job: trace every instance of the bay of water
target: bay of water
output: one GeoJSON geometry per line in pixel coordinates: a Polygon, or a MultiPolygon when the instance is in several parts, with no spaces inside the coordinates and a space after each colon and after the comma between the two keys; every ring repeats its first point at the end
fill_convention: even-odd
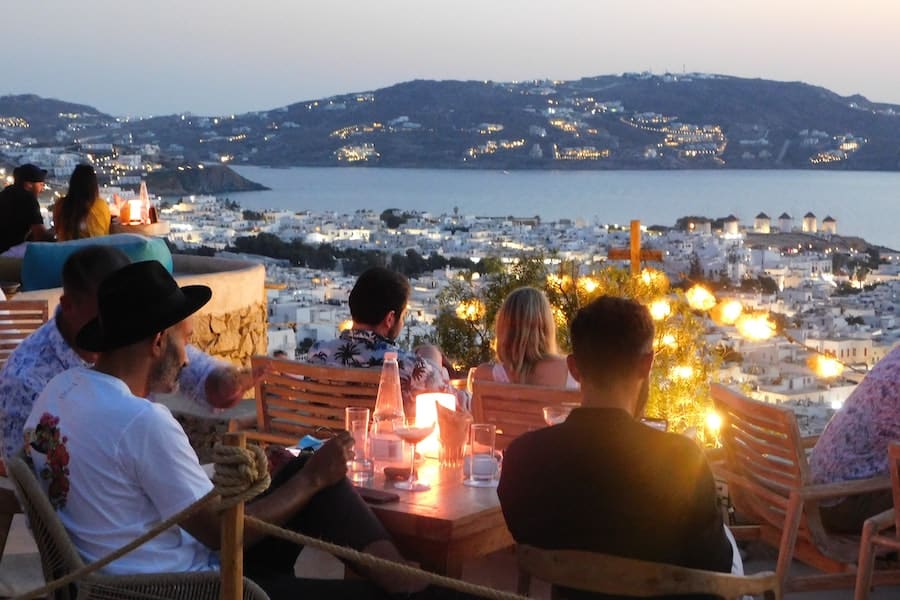
{"type": "Polygon", "coordinates": [[[247,178],[272,188],[268,191],[228,194],[245,208],[351,212],[361,209],[383,210],[387,208],[412,209],[449,214],[457,207],[461,215],[496,216],[539,216],[543,219],[582,218],[590,222],[624,224],[635,218],[646,224],[673,225],[680,216],[695,215],[716,218],[733,214],[750,227],[757,213],[766,212],[775,226],[781,213],[788,212],[798,227],[804,214],[811,212],[821,221],[828,215],[836,220],[838,234],[864,237],[869,242],[900,250],[900,173],[871,172],[757,171],[475,171],[462,170],[300,167],[278,169],[261,167],[237,166],[235,170],[247,178]]]}

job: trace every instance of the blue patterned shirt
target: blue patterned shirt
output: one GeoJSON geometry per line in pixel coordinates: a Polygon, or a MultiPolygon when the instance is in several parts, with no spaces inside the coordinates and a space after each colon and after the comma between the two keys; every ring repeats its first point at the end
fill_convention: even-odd
{"type": "MultiPolygon", "coordinates": [[[[23,444],[23,431],[24,425],[39,394],[53,377],[71,368],[90,366],[66,342],[56,324],[56,319],[52,318],[19,344],[0,372],[0,452],[4,458],[16,453],[23,444]]],[[[187,346],[188,367],[182,370],[179,379],[179,389],[182,394],[198,404],[212,410],[205,398],[205,377],[220,364],[225,364],[192,346],[187,346]]]]}
{"type": "MultiPolygon", "coordinates": [[[[449,376],[444,368],[414,353],[403,350],[392,340],[369,330],[350,329],[342,331],[340,337],[331,340],[314,342],[308,353],[308,363],[345,367],[382,367],[385,352],[396,352],[398,356],[399,375],[405,411],[410,411],[414,405],[413,400],[415,394],[427,391],[457,393],[450,383],[449,376]]],[[[456,394],[460,405],[459,394],[456,394]]]]}
{"type": "Polygon", "coordinates": [[[853,391],[839,411],[832,417],[812,451],[809,464],[813,483],[829,483],[861,479],[888,474],[887,453],[889,442],[900,440],[900,346],[878,362],[853,391]]]}

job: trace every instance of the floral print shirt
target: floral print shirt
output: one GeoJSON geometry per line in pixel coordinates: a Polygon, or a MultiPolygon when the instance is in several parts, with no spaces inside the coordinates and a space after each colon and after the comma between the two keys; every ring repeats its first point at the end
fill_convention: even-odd
{"type": "Polygon", "coordinates": [[[888,444],[893,441],[900,441],[900,346],[878,362],[858,385],[845,402],[843,406],[831,419],[815,446],[810,457],[810,469],[814,483],[828,483],[868,478],[888,474],[887,453],[888,444]]]}
{"type": "Polygon", "coordinates": [[[314,342],[308,353],[308,363],[344,367],[382,367],[385,352],[397,352],[399,373],[404,405],[407,415],[414,405],[413,399],[416,393],[427,391],[457,393],[450,384],[449,376],[444,368],[433,363],[429,360],[402,349],[393,341],[372,331],[366,330],[351,329],[342,331],[340,337],[330,340],[314,342]]]}
{"type": "MultiPolygon", "coordinates": [[[[10,356],[0,372],[0,452],[4,458],[15,454],[23,445],[23,428],[35,402],[40,393],[53,377],[71,368],[90,366],[67,343],[58,328],[54,316],[22,342],[10,356]]],[[[181,373],[178,380],[180,393],[194,402],[211,410],[205,398],[205,378],[221,362],[190,345],[186,347],[189,364],[181,373]]]]}

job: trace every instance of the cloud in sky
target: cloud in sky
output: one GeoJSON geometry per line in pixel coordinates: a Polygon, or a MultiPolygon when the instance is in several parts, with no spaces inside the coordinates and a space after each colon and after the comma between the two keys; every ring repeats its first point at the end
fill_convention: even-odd
{"type": "Polygon", "coordinates": [[[4,28],[4,44],[18,60],[6,63],[3,93],[29,93],[89,104],[115,115],[146,115],[190,111],[200,114],[224,114],[266,109],[302,100],[381,87],[412,79],[491,79],[501,81],[542,78],[569,79],[628,71],[697,71],[812,83],[845,95],[860,93],[875,101],[900,103],[900,79],[894,77],[900,52],[900,3],[890,0],[859,0],[853,3],[805,0],[631,0],[622,3],[597,0],[456,0],[447,3],[402,1],[311,3],[288,0],[257,0],[252,3],[224,3],[217,0],[129,0],[113,3],[102,0],[43,0],[30,4],[27,23],[15,23],[13,13],[4,28]]]}

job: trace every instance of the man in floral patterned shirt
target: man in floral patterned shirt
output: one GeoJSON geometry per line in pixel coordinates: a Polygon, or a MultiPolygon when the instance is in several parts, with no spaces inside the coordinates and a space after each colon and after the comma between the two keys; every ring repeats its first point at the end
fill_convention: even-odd
{"type": "MultiPolygon", "coordinates": [[[[887,453],[888,443],[900,440],[900,346],[878,362],[859,384],[828,424],[814,447],[809,462],[814,483],[834,483],[888,475],[887,453]]],[[[821,505],[822,522],[829,530],[839,533],[859,533],[866,518],[890,508],[893,504],[890,487],[883,491],[851,496],[830,505],[821,505]]]]}
{"type": "Polygon", "coordinates": [[[413,395],[424,391],[455,392],[451,385],[448,373],[440,364],[440,351],[434,347],[419,347],[415,353],[400,348],[395,341],[402,329],[411,287],[409,282],[402,274],[379,267],[372,267],[360,275],[349,295],[349,304],[353,325],[351,329],[343,331],[338,339],[317,342],[309,349],[308,358],[309,363],[346,367],[381,367],[385,352],[397,352],[400,378],[405,410],[409,413],[414,407],[413,395]]]}
{"type": "MultiPolygon", "coordinates": [[[[22,444],[23,426],[38,395],[53,377],[70,368],[90,366],[97,358],[96,354],[77,348],[74,341],[76,332],[97,314],[96,289],[106,276],[131,262],[127,255],[111,246],[88,246],[73,253],[63,266],[63,293],[56,314],[17,347],[0,372],[0,452],[4,458],[18,451],[22,444]]],[[[254,374],[214,358],[189,345],[186,350],[190,363],[179,375],[179,392],[202,407],[212,410],[229,408],[254,384],[254,374]]]]}

